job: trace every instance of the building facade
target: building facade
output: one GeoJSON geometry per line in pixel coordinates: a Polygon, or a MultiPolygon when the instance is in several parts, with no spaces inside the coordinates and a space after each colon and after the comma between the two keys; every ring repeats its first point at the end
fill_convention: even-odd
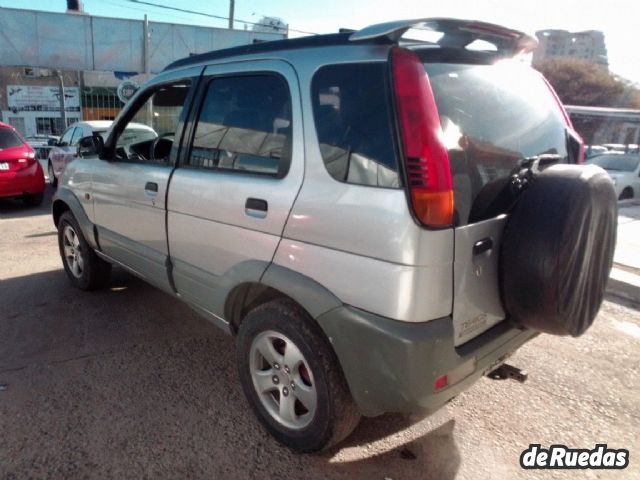
{"type": "Polygon", "coordinates": [[[551,58],[572,58],[588,60],[604,67],[608,67],[608,57],[606,48],[604,35],[602,32],[593,30],[578,32],[571,32],[564,30],[558,30],[550,29],[536,32],[539,44],[533,55],[534,62],[551,58]]]}
{"type": "Polygon", "coordinates": [[[11,124],[26,135],[47,134],[59,135],[64,128],[62,119],[60,98],[63,94],[67,124],[80,120],[107,120],[115,117],[132,91],[174,60],[204,52],[262,41],[278,40],[284,38],[282,33],[226,29],[91,16],[83,12],[73,11],[57,13],[0,7],[0,120],[11,124]],[[60,87],[60,79],[64,86],[64,94],[60,87]]]}

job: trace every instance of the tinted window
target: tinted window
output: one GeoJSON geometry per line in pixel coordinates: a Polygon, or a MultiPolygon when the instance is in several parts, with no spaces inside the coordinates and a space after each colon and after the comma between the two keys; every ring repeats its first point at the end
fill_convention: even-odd
{"type": "Polygon", "coordinates": [[[196,129],[189,162],[191,166],[210,169],[228,170],[284,176],[289,166],[291,154],[291,98],[286,81],[277,75],[257,75],[255,76],[227,77],[216,79],[210,82],[201,109],[196,129]]]}
{"type": "Polygon", "coordinates": [[[0,149],[12,148],[20,146],[24,143],[20,138],[12,129],[6,128],[0,128],[0,149]]]}
{"type": "Polygon", "coordinates": [[[599,166],[608,171],[619,171],[632,172],[637,168],[640,161],[640,156],[636,155],[634,156],[615,154],[611,154],[607,155],[603,155],[594,157],[587,162],[592,163],[599,166]]]}
{"type": "Polygon", "coordinates": [[[522,65],[506,62],[502,64],[483,65],[429,63],[425,65],[437,103],[446,146],[449,152],[453,180],[457,224],[462,225],[483,219],[501,190],[501,183],[505,182],[521,159],[545,153],[558,154],[564,161],[568,160],[566,125],[560,109],[541,76],[530,68],[522,65]]]}
{"type": "Polygon", "coordinates": [[[320,149],[326,168],[335,179],[343,182],[384,187],[399,187],[398,169],[392,132],[392,121],[389,108],[390,104],[386,65],[381,63],[331,65],[322,68],[315,74],[312,84],[313,105],[314,117],[320,149]]]}

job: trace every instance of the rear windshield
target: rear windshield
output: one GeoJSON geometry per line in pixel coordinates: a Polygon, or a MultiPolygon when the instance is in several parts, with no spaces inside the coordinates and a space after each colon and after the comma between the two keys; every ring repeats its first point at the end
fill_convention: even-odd
{"type": "Polygon", "coordinates": [[[501,189],[495,187],[505,182],[517,165],[520,159],[545,153],[558,154],[567,162],[567,147],[566,126],[562,113],[541,76],[530,68],[515,62],[506,62],[493,65],[482,65],[439,63],[426,63],[425,68],[428,73],[438,107],[445,143],[449,152],[453,178],[457,226],[485,219],[492,203],[501,189]]]}
{"type": "Polygon", "coordinates": [[[23,145],[23,141],[21,139],[12,129],[6,128],[0,128],[0,149],[4,149],[16,147],[23,145]]]}
{"type": "Polygon", "coordinates": [[[613,171],[632,172],[637,168],[640,161],[640,156],[632,156],[615,154],[596,156],[591,158],[588,163],[592,163],[599,166],[608,171],[613,171]]]}

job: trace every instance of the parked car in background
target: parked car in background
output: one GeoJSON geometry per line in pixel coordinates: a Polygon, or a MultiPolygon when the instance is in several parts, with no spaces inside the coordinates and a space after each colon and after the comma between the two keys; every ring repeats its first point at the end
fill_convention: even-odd
{"type": "Polygon", "coordinates": [[[627,153],[638,153],[639,149],[639,144],[622,144],[608,143],[601,146],[605,148],[610,152],[627,153]]]}
{"type": "MultiPolygon", "coordinates": [[[[48,175],[50,183],[55,187],[68,164],[78,158],[78,150],[79,142],[81,138],[91,137],[97,134],[105,138],[109,129],[113,122],[111,121],[81,121],[73,124],[66,130],[60,139],[51,150],[48,159],[48,175]]],[[[124,142],[128,139],[132,142],[140,141],[140,139],[151,140],[156,139],[157,135],[153,129],[144,124],[131,122],[128,126],[127,130],[123,136],[122,141],[124,142]]]]}
{"type": "Polygon", "coordinates": [[[616,194],[619,200],[631,199],[640,197],[640,154],[611,152],[593,157],[587,160],[587,163],[597,165],[606,170],[614,182],[616,194]]]}
{"type": "Polygon", "coordinates": [[[585,149],[585,158],[589,158],[606,153],[609,151],[607,148],[601,145],[588,145],[585,149]]]}
{"type": "Polygon", "coordinates": [[[100,134],[104,134],[108,130],[113,121],[81,121],[70,125],[60,138],[60,140],[54,143],[48,155],[47,169],[49,181],[53,186],[57,186],[58,180],[64,171],[67,164],[77,158],[77,149],[79,140],[83,137],[91,136],[95,133],[100,134]]]}
{"type": "Polygon", "coordinates": [[[4,198],[9,197],[21,198],[26,205],[38,205],[42,202],[45,183],[43,170],[36,157],[35,151],[19,133],[10,125],[0,122],[0,197],[4,198]]]}

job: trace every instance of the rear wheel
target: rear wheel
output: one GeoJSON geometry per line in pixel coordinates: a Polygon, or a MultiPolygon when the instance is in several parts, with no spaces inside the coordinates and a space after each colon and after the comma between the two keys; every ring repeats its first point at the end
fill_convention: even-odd
{"type": "Polygon", "coordinates": [[[26,206],[39,206],[43,201],[43,192],[36,194],[25,194],[22,198],[23,201],[26,206]]]}
{"type": "Polygon", "coordinates": [[[58,240],[60,253],[65,271],[69,279],[74,286],[83,290],[92,290],[100,288],[106,285],[110,277],[111,265],[98,257],[86,241],[78,224],[71,212],[67,211],[61,215],[58,225],[58,240]]]}
{"type": "Polygon", "coordinates": [[[621,193],[619,196],[619,200],[633,199],[634,195],[632,188],[626,187],[621,193]]]}
{"type": "Polygon", "coordinates": [[[240,326],[237,341],[237,357],[240,378],[245,395],[257,416],[271,434],[281,443],[299,452],[312,452],[328,448],[346,438],[358,424],[360,417],[357,407],[351,396],[336,356],[319,327],[296,302],[286,299],[278,299],[260,306],[250,312],[240,326]]]}

